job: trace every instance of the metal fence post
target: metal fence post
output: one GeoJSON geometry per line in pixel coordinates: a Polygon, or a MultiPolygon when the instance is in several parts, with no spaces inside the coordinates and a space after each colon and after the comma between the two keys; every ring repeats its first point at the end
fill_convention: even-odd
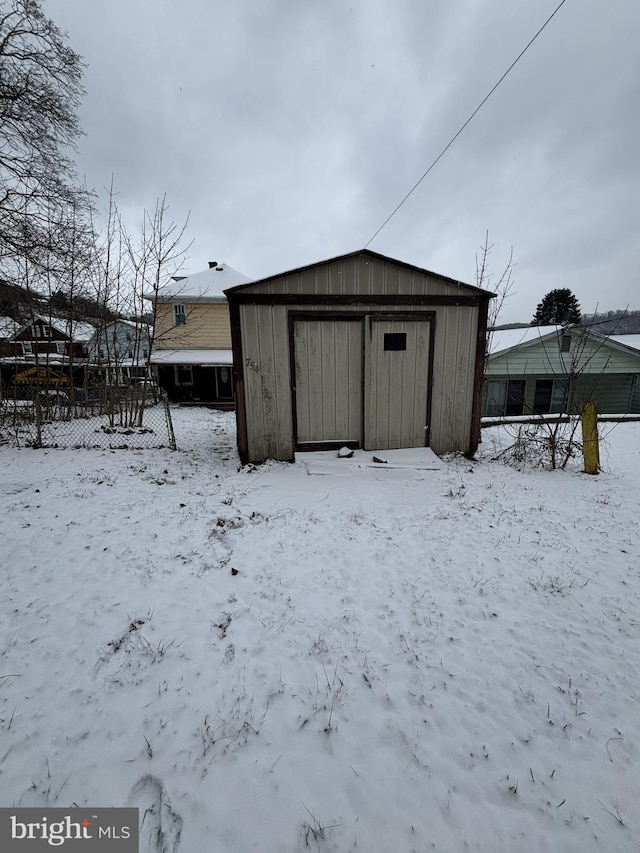
{"type": "Polygon", "coordinates": [[[165,414],[169,439],[169,445],[172,450],[177,450],[177,446],[169,405],[169,401],[166,393],[163,393],[162,398],[165,414]]]}

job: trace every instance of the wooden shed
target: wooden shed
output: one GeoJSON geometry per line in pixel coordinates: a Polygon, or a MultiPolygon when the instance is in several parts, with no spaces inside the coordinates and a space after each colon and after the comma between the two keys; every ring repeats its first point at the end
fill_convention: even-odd
{"type": "Polygon", "coordinates": [[[436,453],[459,451],[472,454],[478,446],[488,304],[492,293],[367,250],[362,250],[226,290],[230,310],[239,455],[243,464],[271,459],[292,461],[296,452],[346,446],[370,450],[430,446],[436,453]]]}

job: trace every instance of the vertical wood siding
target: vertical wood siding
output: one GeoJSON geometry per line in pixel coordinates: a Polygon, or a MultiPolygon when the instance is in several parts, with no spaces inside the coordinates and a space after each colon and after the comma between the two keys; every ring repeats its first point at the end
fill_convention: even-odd
{"type": "MultiPolygon", "coordinates": [[[[309,311],[309,305],[241,305],[240,312],[243,341],[244,377],[249,458],[257,462],[269,458],[291,460],[294,455],[291,391],[292,382],[288,350],[288,311],[309,311]]],[[[435,319],[431,331],[434,336],[434,350],[431,420],[428,442],[435,452],[467,451],[470,436],[477,322],[477,309],[465,306],[434,306],[435,319]]],[[[395,311],[404,313],[419,309],[399,304],[384,307],[384,313],[395,311]]],[[[380,305],[357,306],[363,315],[380,312],[380,305]]],[[[348,394],[359,394],[354,378],[350,374],[348,394]]],[[[344,401],[343,408],[353,412],[352,407],[344,401]]],[[[329,310],[324,306],[316,306],[319,312],[329,310]]],[[[343,310],[353,310],[353,306],[344,306],[343,310]]]]}
{"type": "Polygon", "coordinates": [[[429,390],[430,320],[426,318],[411,320],[379,320],[373,315],[368,318],[365,331],[366,347],[365,414],[364,449],[385,449],[426,446],[427,440],[426,430],[428,394],[429,390]],[[406,349],[402,351],[385,351],[383,338],[388,334],[406,334],[406,349]]]}
{"type": "Polygon", "coordinates": [[[286,309],[282,306],[242,306],[240,316],[243,341],[244,380],[249,458],[254,461],[262,461],[268,458],[292,460],[294,455],[293,442],[293,427],[286,309]]]}
{"type": "Polygon", "coordinates": [[[455,296],[468,295],[471,289],[435,275],[413,269],[397,262],[368,255],[342,257],[315,266],[274,277],[266,281],[243,287],[243,294],[257,293],[264,294],[293,294],[316,295],[329,293],[339,295],[380,295],[387,294],[420,295],[425,294],[455,296]]]}
{"type": "Polygon", "coordinates": [[[460,306],[448,306],[437,309],[433,375],[433,388],[430,444],[436,453],[458,450],[465,451],[469,445],[473,399],[474,376],[478,314],[477,309],[460,306]]]}
{"type": "Polygon", "coordinates": [[[328,318],[324,320],[297,319],[294,323],[294,347],[297,438],[299,443],[335,441],[344,442],[359,442],[361,438],[362,386],[362,320],[338,320],[328,318]]]}

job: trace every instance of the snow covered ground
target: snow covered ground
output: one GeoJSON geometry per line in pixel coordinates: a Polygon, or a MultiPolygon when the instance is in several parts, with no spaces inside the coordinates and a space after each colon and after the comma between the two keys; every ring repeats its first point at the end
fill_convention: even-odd
{"type": "Polygon", "coordinates": [[[418,851],[638,851],[640,844],[640,566],[636,528],[640,495],[640,423],[622,423],[611,429],[602,451],[603,473],[596,477],[568,471],[515,470],[489,458],[498,427],[485,430],[479,462],[450,456],[437,466],[371,467],[340,459],[350,470],[278,463],[238,470],[233,415],[195,409],[173,410],[179,452],[0,449],[1,478],[0,717],[0,806],[139,805],[148,818],[141,850],[222,853],[327,851],[379,853],[418,851]]]}

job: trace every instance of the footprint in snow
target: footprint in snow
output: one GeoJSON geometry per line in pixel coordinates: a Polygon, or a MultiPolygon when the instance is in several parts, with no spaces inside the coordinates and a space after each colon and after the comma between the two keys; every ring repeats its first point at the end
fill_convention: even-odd
{"type": "Polygon", "coordinates": [[[140,820],[139,853],[176,853],[179,846],[182,827],[182,818],[172,810],[168,796],[161,781],[152,775],[145,775],[134,785],[129,795],[128,802],[129,807],[138,807],[140,820]]]}

